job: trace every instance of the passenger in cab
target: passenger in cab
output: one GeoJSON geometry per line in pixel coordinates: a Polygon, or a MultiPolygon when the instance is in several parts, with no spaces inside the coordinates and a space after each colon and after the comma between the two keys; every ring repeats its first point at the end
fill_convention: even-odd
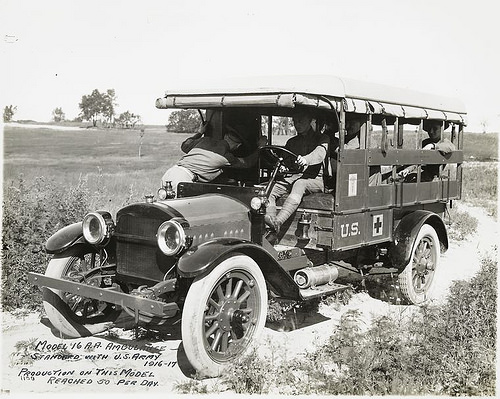
{"type": "MultiPolygon", "coordinates": [[[[352,118],[346,119],[345,125],[344,148],[349,149],[360,149],[360,142],[359,137],[361,128],[365,120],[363,117],[356,118],[352,118]]],[[[335,134],[339,130],[333,127],[333,122],[330,121],[325,123],[324,129],[324,133],[330,138],[330,145],[331,153],[334,157],[336,156],[332,154],[338,153],[340,143],[338,138],[335,134]]]]}
{"type": "MultiPolygon", "coordinates": [[[[423,122],[423,129],[430,136],[422,141],[422,150],[436,150],[445,156],[455,151],[456,147],[448,138],[442,139],[442,135],[443,125],[441,121],[435,121],[427,120],[423,122]]],[[[439,164],[430,164],[426,165],[422,165],[421,178],[422,182],[432,181],[435,177],[439,175],[439,164]]],[[[409,175],[416,173],[417,166],[409,166],[398,172],[398,175],[406,180],[414,180],[416,177],[408,178],[409,175]]],[[[448,129],[449,123],[446,123],[444,129],[448,129]]]]}
{"type": "MultiPolygon", "coordinates": [[[[246,157],[236,157],[233,153],[241,146],[245,143],[245,138],[235,129],[228,124],[225,124],[223,140],[204,135],[208,125],[202,126],[199,132],[184,141],[181,145],[182,151],[186,153],[177,163],[166,171],[162,178],[162,183],[164,186],[166,181],[170,181],[175,192],[177,193],[177,187],[180,182],[209,182],[213,180],[221,174],[224,167],[249,168],[256,164],[258,157],[258,148],[246,157]]],[[[258,141],[258,147],[265,145],[267,141],[267,137],[261,136],[258,141]]]]}
{"type": "Polygon", "coordinates": [[[366,119],[362,117],[358,118],[346,119],[345,126],[346,124],[346,130],[344,142],[344,148],[349,149],[360,149],[360,142],[359,137],[361,128],[366,119]]]}
{"type": "MultiPolygon", "coordinates": [[[[445,156],[456,150],[455,146],[448,138],[442,139],[442,135],[443,125],[441,121],[424,121],[424,130],[429,134],[429,138],[422,141],[422,149],[427,150],[436,150],[445,156]]],[[[439,176],[439,172],[440,164],[429,164],[422,166],[421,181],[432,181],[437,176],[439,176]]],[[[449,126],[446,123],[445,129],[449,126]]]]}
{"type": "Polygon", "coordinates": [[[265,221],[267,225],[277,232],[279,232],[280,228],[297,209],[305,194],[324,192],[324,184],[322,175],[323,169],[323,164],[329,150],[329,139],[327,135],[314,130],[311,124],[313,119],[309,114],[303,113],[298,113],[293,118],[293,122],[298,135],[287,141],[284,147],[298,155],[297,164],[304,169],[301,174],[295,174],[289,177],[283,177],[277,181],[270,194],[265,221]],[[289,193],[279,213],[277,214],[276,202],[280,197],[289,193]]]}
{"type": "MultiPolygon", "coordinates": [[[[422,149],[428,150],[432,150],[432,149],[440,151],[443,154],[448,154],[456,149],[454,144],[447,138],[441,139],[442,135],[442,131],[443,127],[441,121],[424,121],[423,128],[428,134],[430,137],[422,141],[422,149]]],[[[445,125],[445,130],[448,128],[449,124],[447,122],[445,125]]]]}
{"type": "MultiPolygon", "coordinates": [[[[353,115],[346,119],[345,123],[346,129],[344,143],[345,141],[344,148],[347,149],[360,149],[361,147],[360,138],[361,128],[366,121],[366,117],[363,115],[353,115]]],[[[388,172],[387,167],[375,166],[371,166],[369,171],[368,182],[369,186],[376,186],[382,184],[382,174],[388,172]]]]}

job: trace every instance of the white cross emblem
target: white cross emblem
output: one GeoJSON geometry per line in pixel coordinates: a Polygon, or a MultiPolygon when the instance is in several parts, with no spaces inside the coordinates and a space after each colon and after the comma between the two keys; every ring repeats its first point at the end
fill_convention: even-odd
{"type": "Polygon", "coordinates": [[[374,215],[373,218],[373,236],[381,236],[383,233],[383,214],[379,214],[381,215],[374,215]]]}

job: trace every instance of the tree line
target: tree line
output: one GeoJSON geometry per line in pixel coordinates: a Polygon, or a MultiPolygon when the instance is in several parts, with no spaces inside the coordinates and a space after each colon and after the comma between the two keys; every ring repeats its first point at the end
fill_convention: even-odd
{"type": "MultiPolygon", "coordinates": [[[[189,133],[197,131],[202,121],[198,111],[197,110],[189,109],[184,110],[173,111],[170,115],[166,127],[167,131],[181,133],[189,133]]],[[[288,135],[293,134],[293,125],[289,117],[274,116],[272,119],[272,128],[276,135],[288,135]]],[[[261,127],[263,134],[267,134],[268,130],[268,118],[262,118],[261,127]]]]}
{"type": "MultiPolygon", "coordinates": [[[[116,93],[114,89],[109,89],[102,93],[98,89],[94,89],[91,94],[83,95],[79,104],[80,113],[73,121],[77,122],[86,121],[91,122],[95,128],[99,122],[104,126],[109,127],[118,125],[123,128],[134,128],[141,123],[141,116],[128,110],[118,115],[116,113],[116,93]]],[[[4,106],[3,117],[3,121],[7,123],[12,121],[14,115],[17,111],[17,106],[11,105],[4,106]]],[[[52,120],[57,123],[67,120],[65,114],[61,107],[56,107],[52,112],[52,120]]]]}

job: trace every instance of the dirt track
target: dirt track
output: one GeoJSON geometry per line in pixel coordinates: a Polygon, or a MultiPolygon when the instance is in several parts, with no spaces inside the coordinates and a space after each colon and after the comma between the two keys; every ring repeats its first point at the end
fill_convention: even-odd
{"type": "MultiPolygon", "coordinates": [[[[62,340],[53,334],[47,320],[36,314],[30,314],[23,318],[4,313],[2,323],[2,390],[13,393],[32,392],[71,392],[76,393],[105,392],[143,392],[150,389],[152,394],[174,392],[174,384],[189,380],[188,376],[192,371],[182,351],[179,323],[172,328],[167,339],[159,339],[151,334],[146,338],[134,339],[134,330],[119,328],[95,337],[71,340],[62,340]],[[23,359],[34,355],[38,358],[31,364],[23,364],[22,350],[15,351],[16,342],[37,339],[38,346],[23,359]]],[[[414,307],[398,306],[370,297],[367,293],[358,293],[352,298],[348,305],[338,308],[322,306],[317,313],[306,315],[300,314],[281,325],[265,328],[260,348],[263,352],[275,350],[286,351],[287,357],[299,356],[306,351],[325,341],[332,333],[342,314],[351,309],[361,310],[367,326],[371,317],[388,312],[409,312],[414,307]]],[[[459,209],[466,210],[479,220],[477,233],[466,241],[451,242],[450,249],[441,258],[434,294],[437,301],[443,301],[452,281],[470,278],[480,268],[480,258],[498,244],[498,224],[481,209],[458,204],[459,209]]],[[[125,318],[121,321],[121,327],[127,327],[130,321],[125,318]]]]}

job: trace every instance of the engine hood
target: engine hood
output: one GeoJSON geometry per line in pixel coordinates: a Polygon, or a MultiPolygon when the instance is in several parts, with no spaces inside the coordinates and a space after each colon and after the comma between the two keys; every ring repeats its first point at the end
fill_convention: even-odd
{"type": "Polygon", "coordinates": [[[145,229],[141,229],[149,239],[154,239],[157,229],[163,222],[172,218],[185,219],[190,227],[186,229],[186,234],[192,238],[192,247],[217,238],[234,238],[250,240],[251,234],[251,228],[249,208],[238,200],[221,194],[206,194],[200,196],[190,197],[147,203],[140,203],[131,205],[120,210],[117,215],[117,233],[125,233],[124,229],[129,230],[125,225],[130,226],[134,231],[140,224],[145,224],[145,229]],[[148,219],[148,223],[143,223],[144,219],[148,219]]]}
{"type": "Polygon", "coordinates": [[[249,208],[244,204],[238,200],[224,195],[216,194],[207,194],[202,196],[190,197],[160,202],[157,205],[167,206],[176,210],[189,224],[189,229],[185,232],[193,238],[192,246],[196,246],[216,238],[234,238],[250,240],[251,228],[249,208]]]}

